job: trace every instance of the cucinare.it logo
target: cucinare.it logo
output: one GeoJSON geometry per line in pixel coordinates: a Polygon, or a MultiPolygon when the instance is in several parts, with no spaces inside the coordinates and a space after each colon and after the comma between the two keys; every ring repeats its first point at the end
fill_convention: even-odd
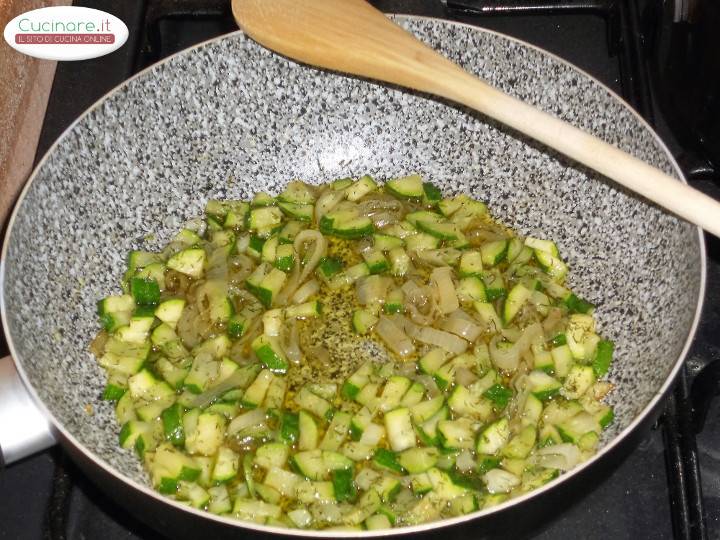
{"type": "Polygon", "coordinates": [[[128,29],[122,20],[108,13],[91,8],[68,6],[59,6],[38,9],[21,14],[10,21],[5,28],[4,37],[7,43],[17,51],[38,58],[54,60],[81,60],[99,57],[115,51],[125,43],[128,37],[128,29]]]}

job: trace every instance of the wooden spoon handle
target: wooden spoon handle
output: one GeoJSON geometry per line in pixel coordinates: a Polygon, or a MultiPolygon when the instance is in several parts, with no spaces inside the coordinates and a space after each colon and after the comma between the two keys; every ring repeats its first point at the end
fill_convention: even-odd
{"type": "Polygon", "coordinates": [[[532,106],[508,95],[470,74],[409,34],[363,0],[232,0],[234,17],[244,31],[254,39],[269,48],[305,63],[384,81],[444,97],[472,108],[525,134],[614,180],[717,236],[720,236],[720,203],[606,142],[532,106]]]}

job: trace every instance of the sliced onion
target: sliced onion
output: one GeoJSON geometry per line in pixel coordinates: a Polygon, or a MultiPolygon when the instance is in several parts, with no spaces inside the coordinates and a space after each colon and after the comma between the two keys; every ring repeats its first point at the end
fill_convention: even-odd
{"type": "Polygon", "coordinates": [[[401,289],[405,295],[406,298],[409,302],[417,304],[423,304],[427,299],[424,292],[422,288],[417,285],[414,281],[408,280],[402,285],[401,289]]]}
{"type": "Polygon", "coordinates": [[[386,346],[393,352],[404,358],[414,353],[415,349],[411,339],[407,336],[403,330],[387,317],[381,316],[375,328],[375,330],[380,338],[384,341],[386,346]]]}
{"type": "Polygon", "coordinates": [[[499,335],[494,336],[490,341],[489,345],[490,357],[494,364],[500,369],[509,372],[515,371],[518,367],[521,355],[530,347],[537,338],[543,335],[542,328],[539,323],[534,323],[526,328],[520,337],[511,347],[503,348],[498,348],[498,343],[503,337],[499,335]]]}
{"type": "Polygon", "coordinates": [[[236,370],[221,382],[195,397],[192,402],[192,407],[198,407],[203,408],[228,391],[232,390],[245,380],[248,374],[241,370],[236,370]]]}
{"type": "Polygon", "coordinates": [[[284,352],[291,363],[298,364],[301,362],[303,354],[299,344],[300,341],[299,336],[298,327],[295,319],[287,322],[287,330],[285,334],[285,339],[282,344],[284,352]]]}
{"type": "Polygon", "coordinates": [[[476,466],[474,457],[470,450],[465,449],[457,456],[455,465],[460,472],[468,472],[473,470],[476,466]]]}
{"type": "Polygon", "coordinates": [[[425,326],[419,326],[415,324],[402,315],[394,315],[394,321],[401,326],[408,335],[420,342],[442,348],[447,351],[454,354],[459,354],[465,351],[468,346],[468,342],[451,333],[431,327],[425,326]]]}
{"type": "Polygon", "coordinates": [[[283,310],[279,309],[273,309],[265,312],[262,317],[263,327],[263,333],[268,336],[280,336],[283,326],[283,310]]]}
{"type": "Polygon", "coordinates": [[[475,341],[481,332],[481,327],[472,321],[453,315],[452,317],[443,321],[440,326],[444,330],[448,331],[469,341],[475,341]]]}
{"type": "Polygon", "coordinates": [[[515,475],[502,469],[492,469],[483,476],[488,492],[492,494],[504,493],[508,493],[516,487],[520,485],[520,479],[515,475]]]}
{"type": "Polygon", "coordinates": [[[397,375],[408,377],[412,377],[416,373],[417,367],[414,362],[404,362],[397,365],[395,371],[397,375]]]}
{"type": "Polygon", "coordinates": [[[400,220],[400,214],[396,212],[381,212],[370,216],[372,221],[376,228],[380,228],[396,223],[400,220]]]}
{"type": "Polygon", "coordinates": [[[434,320],[435,310],[431,308],[430,313],[426,315],[420,312],[418,308],[413,303],[407,303],[405,308],[413,322],[421,325],[426,326],[433,324],[434,320]]]}
{"type": "Polygon", "coordinates": [[[318,281],[314,279],[311,279],[298,288],[295,292],[291,299],[292,303],[297,304],[303,303],[309,299],[312,296],[318,293],[320,286],[318,281]]]}
{"type": "Polygon", "coordinates": [[[299,260],[304,261],[302,273],[300,275],[299,282],[304,282],[308,275],[313,271],[320,261],[327,254],[327,240],[320,231],[309,229],[305,229],[296,235],[293,246],[298,256],[299,260]],[[309,257],[305,254],[305,245],[309,243],[312,244],[312,251],[309,257]]]}
{"type": "Polygon", "coordinates": [[[463,366],[458,366],[455,371],[455,382],[462,386],[467,386],[471,384],[477,380],[477,376],[469,369],[463,366]]]}
{"type": "Polygon", "coordinates": [[[563,315],[561,309],[556,307],[551,307],[548,311],[548,313],[542,323],[544,331],[548,332],[552,331],[561,320],[563,315]]]}
{"type": "Polygon", "coordinates": [[[424,374],[416,377],[414,379],[424,385],[430,398],[436,397],[438,395],[442,393],[433,377],[429,375],[424,374]]]}
{"type": "Polygon", "coordinates": [[[228,426],[227,431],[227,435],[232,435],[246,428],[266,423],[266,413],[265,409],[259,408],[258,409],[254,409],[248,412],[235,417],[228,426]]]}
{"type": "Polygon", "coordinates": [[[441,313],[446,314],[453,312],[459,308],[459,303],[454,284],[452,280],[452,269],[446,266],[434,269],[430,277],[436,288],[436,299],[437,305],[441,313]]]}
{"type": "Polygon", "coordinates": [[[383,302],[387,295],[387,292],[391,282],[389,278],[377,275],[372,275],[361,279],[356,282],[356,289],[358,301],[361,305],[368,305],[383,302]]]}
{"type": "Polygon", "coordinates": [[[562,443],[541,448],[537,450],[533,460],[536,464],[542,467],[562,470],[567,471],[575,467],[581,460],[581,453],[576,445],[568,443],[562,443]]]}
{"type": "Polygon", "coordinates": [[[282,289],[274,301],[274,304],[281,307],[287,305],[289,298],[294,295],[300,284],[300,271],[299,264],[296,264],[282,289]]]}

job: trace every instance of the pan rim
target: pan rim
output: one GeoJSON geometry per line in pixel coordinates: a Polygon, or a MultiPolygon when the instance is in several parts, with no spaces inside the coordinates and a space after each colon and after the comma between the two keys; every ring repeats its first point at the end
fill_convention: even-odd
{"type": "MultiPolygon", "coordinates": [[[[183,505],[136,481],[112,467],[69,433],[48,409],[35,391],[23,366],[15,360],[16,352],[8,326],[5,296],[5,264],[9,242],[19,208],[36,177],[56,148],[81,122],[108,99],[139,78],[180,56],[210,44],[244,34],[241,29],[209,39],[177,52],[145,68],[110,90],[92,104],[66,128],[48,149],[29,176],[15,203],[8,224],[0,254],[0,317],[10,353],[19,375],[34,403],[52,424],[52,428],[61,434],[62,438],[83,454],[87,459],[113,477],[159,502],[223,525],[286,536],[333,538],[380,537],[412,534],[457,525],[490,515],[501,513],[543,494],[588,469],[621,444],[652,412],[667,394],[684,362],[694,339],[701,318],[705,295],[707,272],[707,255],[702,228],[695,226],[700,252],[700,281],[695,313],[683,347],[665,381],[646,405],[625,428],[588,460],[541,487],[493,507],[461,516],[395,529],[386,529],[375,531],[334,531],[291,529],[257,524],[233,518],[220,516],[183,505]]],[[[433,17],[394,13],[389,15],[400,20],[425,21],[443,25],[455,26],[495,36],[538,52],[586,77],[625,107],[650,134],[668,158],[680,181],[687,184],[687,180],[670,150],[649,123],[618,94],[581,68],[551,52],[520,39],[495,31],[465,23],[433,17]]]]}

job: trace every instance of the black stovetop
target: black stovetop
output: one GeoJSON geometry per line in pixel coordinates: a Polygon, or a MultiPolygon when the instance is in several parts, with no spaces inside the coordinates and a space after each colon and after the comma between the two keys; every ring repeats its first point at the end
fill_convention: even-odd
{"type": "MultiPolygon", "coordinates": [[[[680,538],[720,538],[720,401],[710,399],[717,393],[720,352],[720,240],[708,237],[708,290],[702,322],[677,389],[668,400],[664,416],[632,454],[600,484],[591,486],[559,516],[549,511],[546,524],[525,536],[533,539],[680,538]]],[[[655,107],[641,52],[640,16],[647,1],[568,0],[563,2],[532,0],[468,1],[464,4],[511,6],[533,5],[533,10],[499,13],[490,9],[481,15],[446,7],[438,0],[377,0],[372,3],[385,11],[449,18],[496,30],[536,44],[578,65],[625,98],[656,127],[677,157],[682,153],[655,107]],[[558,9],[557,4],[571,5],[571,9],[558,9]]],[[[131,31],[128,43],[115,53],[97,60],[59,63],[42,133],[36,161],[79,114],[114,86],[142,68],[174,52],[198,42],[234,30],[227,0],[156,0],[121,2],[101,0],[74,2],[110,12],[124,20],[131,31]]],[[[163,538],[113,503],[73,466],[58,447],[0,471],[0,539],[26,540],[135,539],[152,540],[163,538]]],[[[692,183],[720,200],[720,180],[711,178],[692,183]]]]}

